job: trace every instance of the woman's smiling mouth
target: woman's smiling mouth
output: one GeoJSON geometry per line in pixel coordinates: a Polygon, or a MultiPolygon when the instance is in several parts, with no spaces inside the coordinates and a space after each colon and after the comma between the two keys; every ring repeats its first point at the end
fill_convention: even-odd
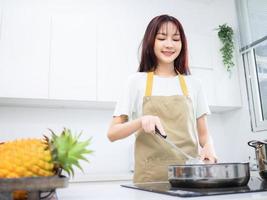
{"type": "Polygon", "coordinates": [[[171,56],[176,52],[172,51],[162,51],[162,55],[163,54],[166,56],[171,56]]]}

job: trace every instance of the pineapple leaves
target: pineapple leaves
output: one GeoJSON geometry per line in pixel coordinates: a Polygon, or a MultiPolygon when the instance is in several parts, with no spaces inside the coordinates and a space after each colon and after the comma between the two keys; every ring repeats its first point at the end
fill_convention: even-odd
{"type": "Polygon", "coordinates": [[[81,137],[82,131],[79,135],[75,135],[70,131],[72,130],[68,129],[64,128],[60,135],[56,135],[51,129],[50,131],[52,134],[52,138],[50,142],[50,149],[52,152],[53,158],[56,163],[58,163],[61,168],[66,171],[68,175],[74,176],[74,173],[73,166],[75,166],[81,170],[82,172],[83,170],[79,163],[79,160],[83,160],[89,162],[89,161],[85,156],[85,155],[94,153],[93,152],[93,151],[86,148],[91,144],[92,137],[85,141],[79,141],[80,135],[81,137]]]}

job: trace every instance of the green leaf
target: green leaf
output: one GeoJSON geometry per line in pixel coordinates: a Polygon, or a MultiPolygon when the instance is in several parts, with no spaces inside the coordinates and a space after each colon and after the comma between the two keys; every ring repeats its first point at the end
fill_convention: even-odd
{"type": "Polygon", "coordinates": [[[220,51],[222,55],[222,61],[228,72],[232,72],[231,71],[234,66],[233,58],[234,48],[233,37],[234,33],[232,28],[226,24],[222,24],[224,25],[219,25],[219,27],[215,30],[218,30],[218,36],[223,45],[220,51]]]}
{"type": "Polygon", "coordinates": [[[91,137],[87,140],[83,141],[79,141],[80,135],[81,137],[82,132],[79,133],[81,134],[76,135],[72,134],[71,130],[66,128],[64,128],[60,135],[56,135],[51,129],[50,131],[52,134],[52,138],[50,141],[50,150],[52,150],[52,154],[54,162],[58,164],[62,169],[66,171],[69,176],[74,176],[74,171],[73,166],[75,166],[81,170],[83,172],[82,168],[79,163],[79,160],[83,160],[89,162],[89,161],[85,156],[85,155],[94,153],[93,152],[93,151],[86,148],[91,144],[92,137],[91,139],[91,137]]]}

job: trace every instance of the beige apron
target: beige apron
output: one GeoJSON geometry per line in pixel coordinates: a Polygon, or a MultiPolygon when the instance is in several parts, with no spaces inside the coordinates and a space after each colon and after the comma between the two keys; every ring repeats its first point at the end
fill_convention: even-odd
{"type": "MultiPolygon", "coordinates": [[[[188,97],[188,93],[185,81],[183,75],[178,75],[180,84],[183,94],[184,95],[162,96],[151,96],[153,83],[153,72],[147,73],[146,91],[145,96],[143,99],[143,115],[154,115],[159,117],[169,140],[170,140],[177,146],[183,149],[185,152],[194,157],[198,156],[198,140],[196,134],[196,120],[194,116],[193,108],[191,99],[188,97]]],[[[168,181],[168,165],[173,164],[184,164],[186,159],[185,157],[169,145],[161,138],[156,135],[145,133],[142,128],[136,135],[135,148],[135,161],[134,182],[137,183],[143,182],[168,181]]]]}

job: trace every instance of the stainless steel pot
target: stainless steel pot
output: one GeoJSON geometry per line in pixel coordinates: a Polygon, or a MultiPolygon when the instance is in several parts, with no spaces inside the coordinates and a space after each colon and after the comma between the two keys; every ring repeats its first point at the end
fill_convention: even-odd
{"type": "Polygon", "coordinates": [[[248,142],[248,145],[254,148],[255,148],[256,157],[258,165],[259,171],[260,176],[265,180],[267,180],[267,159],[266,161],[267,155],[267,141],[265,140],[253,140],[248,142]]]}
{"type": "Polygon", "coordinates": [[[218,187],[243,186],[247,184],[250,178],[249,163],[230,163],[210,164],[206,164],[198,158],[194,158],[189,155],[166,138],[167,136],[162,135],[156,126],[155,131],[156,135],[160,136],[160,137],[180,154],[181,153],[187,158],[186,165],[172,165],[168,166],[168,179],[170,183],[173,187],[193,187],[195,188],[218,187]]]}
{"type": "Polygon", "coordinates": [[[212,188],[217,187],[227,187],[242,186],[247,185],[250,178],[249,163],[229,163],[207,164],[203,164],[181,165],[172,165],[168,166],[168,177],[170,184],[174,187],[204,188],[208,187],[212,188]]]}

